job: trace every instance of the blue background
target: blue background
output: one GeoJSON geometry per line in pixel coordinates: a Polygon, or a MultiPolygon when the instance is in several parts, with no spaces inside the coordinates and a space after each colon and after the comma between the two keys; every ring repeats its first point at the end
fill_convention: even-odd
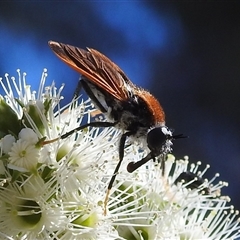
{"type": "Polygon", "coordinates": [[[240,210],[240,147],[240,113],[239,106],[240,100],[240,5],[239,1],[182,1],[53,1],[46,2],[42,1],[34,2],[20,1],[0,1],[0,76],[4,77],[6,72],[17,77],[16,69],[27,72],[27,79],[36,91],[43,68],[48,68],[48,84],[54,79],[59,87],[62,83],[66,83],[64,93],[66,103],[70,101],[78,79],[79,75],[56,58],[48,46],[47,41],[53,40],[81,47],[92,47],[102,52],[119,65],[133,82],[148,89],[159,99],[165,110],[167,126],[174,128],[176,133],[184,133],[190,139],[179,140],[174,143],[174,153],[178,158],[188,154],[191,162],[203,161],[203,168],[207,163],[212,166],[205,175],[210,178],[218,171],[221,176],[217,179],[229,182],[229,187],[223,189],[223,194],[230,196],[235,207],[240,210]]]}

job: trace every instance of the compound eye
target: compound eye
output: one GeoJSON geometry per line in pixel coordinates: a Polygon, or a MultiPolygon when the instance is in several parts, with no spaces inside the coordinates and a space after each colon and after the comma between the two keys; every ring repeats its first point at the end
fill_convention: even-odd
{"type": "Polygon", "coordinates": [[[166,127],[158,127],[150,130],[147,135],[147,142],[148,146],[151,151],[161,151],[162,146],[166,141],[169,136],[170,135],[166,135],[166,131],[164,131],[166,127]]]}

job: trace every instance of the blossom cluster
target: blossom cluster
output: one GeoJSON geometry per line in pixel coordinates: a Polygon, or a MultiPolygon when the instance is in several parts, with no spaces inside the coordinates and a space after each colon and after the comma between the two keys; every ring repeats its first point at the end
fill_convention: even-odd
{"type": "Polygon", "coordinates": [[[74,133],[63,139],[58,137],[86,122],[94,121],[92,114],[95,110],[90,100],[75,99],[66,106],[61,107],[63,85],[58,91],[53,82],[50,86],[45,86],[47,71],[43,71],[38,92],[31,91],[31,87],[26,83],[26,74],[21,74],[18,69],[18,79],[11,78],[6,74],[4,79],[0,79],[5,96],[0,96],[0,239],[129,239],[143,240],[164,239],[233,239],[240,237],[238,213],[229,203],[229,198],[221,195],[221,188],[228,185],[221,181],[217,183],[218,173],[209,181],[203,177],[209,166],[200,170],[201,163],[190,164],[187,157],[176,161],[173,155],[167,155],[164,174],[159,163],[149,162],[133,173],[128,173],[126,167],[129,162],[141,160],[147,153],[147,149],[141,149],[138,143],[129,144],[125,147],[124,160],[110,194],[107,206],[107,215],[104,214],[104,200],[108,184],[118,162],[118,143],[121,131],[112,127],[102,129],[89,127],[74,133]]]}

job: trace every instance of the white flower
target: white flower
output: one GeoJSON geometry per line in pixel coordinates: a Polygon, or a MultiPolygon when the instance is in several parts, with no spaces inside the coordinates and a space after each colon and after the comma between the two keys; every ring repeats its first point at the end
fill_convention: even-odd
{"type": "Polygon", "coordinates": [[[3,136],[1,144],[0,185],[0,239],[104,239],[131,239],[148,240],[174,239],[178,240],[187,239],[235,239],[240,236],[240,227],[237,213],[229,203],[229,198],[221,195],[221,188],[227,185],[223,182],[215,183],[218,173],[209,182],[202,177],[209,167],[208,165],[201,172],[199,163],[190,165],[187,157],[182,160],[175,160],[174,155],[168,155],[165,166],[164,177],[160,165],[151,161],[146,164],[131,174],[127,172],[127,163],[142,159],[147,153],[135,143],[125,147],[124,160],[111,190],[107,206],[107,214],[104,216],[104,201],[108,185],[118,161],[118,143],[121,132],[113,127],[104,129],[94,128],[86,128],[63,139],[58,137],[86,122],[93,121],[90,114],[94,110],[90,101],[73,101],[60,109],[60,105],[62,86],[58,92],[54,84],[48,87],[44,86],[47,74],[45,69],[42,76],[38,92],[31,92],[30,86],[26,84],[25,73],[22,78],[19,70],[19,80],[17,84],[15,79],[10,80],[6,74],[7,86],[1,81],[2,86],[6,94],[4,102],[0,97],[1,111],[5,111],[8,117],[0,120],[0,132],[3,136]],[[17,91],[17,97],[12,93],[17,91]]]}
{"type": "Polygon", "coordinates": [[[0,228],[1,235],[6,235],[10,239],[27,239],[34,239],[39,235],[39,239],[45,239],[43,231],[48,232],[56,231],[67,224],[67,218],[61,212],[61,202],[56,201],[49,201],[49,198],[54,197],[55,192],[51,185],[56,181],[52,180],[45,184],[41,177],[37,176],[31,176],[26,178],[24,185],[21,187],[17,181],[12,184],[7,183],[7,186],[0,188],[0,202],[1,200],[0,219],[1,223],[0,228]]]}
{"type": "Polygon", "coordinates": [[[20,139],[16,141],[18,142],[13,143],[13,145],[9,153],[9,160],[10,164],[23,169],[26,169],[26,171],[33,171],[37,166],[39,155],[39,150],[35,145],[23,140],[24,139],[20,139]]]}

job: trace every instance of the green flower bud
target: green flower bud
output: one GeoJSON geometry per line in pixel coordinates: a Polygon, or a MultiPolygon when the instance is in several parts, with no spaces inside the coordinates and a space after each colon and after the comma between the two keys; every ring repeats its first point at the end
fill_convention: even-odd
{"type": "Polygon", "coordinates": [[[15,111],[4,101],[3,97],[0,96],[0,138],[1,138],[10,133],[12,133],[17,136],[21,129],[21,124],[15,111]]]}
{"type": "Polygon", "coordinates": [[[45,128],[43,122],[43,118],[45,118],[44,111],[45,113],[45,110],[43,104],[40,102],[36,102],[38,103],[29,103],[26,107],[26,113],[25,111],[23,117],[24,123],[25,125],[30,128],[33,128],[31,121],[32,121],[37,127],[39,131],[43,136],[45,132],[45,128]],[[30,122],[29,120],[29,116],[31,119],[31,120],[30,122]]]}

